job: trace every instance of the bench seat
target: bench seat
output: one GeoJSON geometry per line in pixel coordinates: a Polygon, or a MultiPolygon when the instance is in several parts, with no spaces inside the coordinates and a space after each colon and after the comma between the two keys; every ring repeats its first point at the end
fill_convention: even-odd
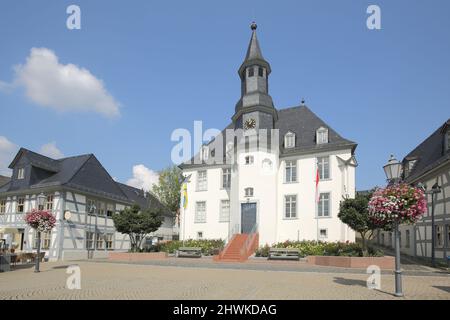
{"type": "Polygon", "coordinates": [[[201,258],[202,256],[202,252],[200,247],[180,247],[177,252],[177,257],[190,257],[201,258]]]}
{"type": "Polygon", "coordinates": [[[270,248],[269,251],[268,259],[271,260],[297,260],[297,262],[300,258],[300,252],[298,249],[292,248],[270,248]]]}

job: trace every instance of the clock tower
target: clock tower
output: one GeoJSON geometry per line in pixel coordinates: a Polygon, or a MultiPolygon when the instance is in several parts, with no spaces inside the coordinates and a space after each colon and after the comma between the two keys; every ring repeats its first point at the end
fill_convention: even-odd
{"type": "Polygon", "coordinates": [[[278,116],[271,97],[268,93],[268,78],[271,72],[270,64],[263,58],[256,33],[257,25],[253,22],[251,26],[252,34],[246,55],[244,61],[238,71],[241,81],[241,97],[235,108],[235,113],[232,118],[235,129],[265,129],[269,130],[274,128],[274,124],[278,116]]]}

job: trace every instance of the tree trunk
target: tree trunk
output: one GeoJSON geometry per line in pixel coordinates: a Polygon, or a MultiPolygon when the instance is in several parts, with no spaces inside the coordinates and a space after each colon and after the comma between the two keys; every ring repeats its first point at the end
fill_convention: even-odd
{"type": "Polygon", "coordinates": [[[368,255],[367,240],[366,241],[365,233],[360,233],[362,241],[362,249],[363,257],[369,256],[368,255]]]}

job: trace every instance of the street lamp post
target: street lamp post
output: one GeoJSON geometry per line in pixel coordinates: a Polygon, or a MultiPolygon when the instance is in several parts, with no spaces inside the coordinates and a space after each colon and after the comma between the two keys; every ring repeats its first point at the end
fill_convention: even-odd
{"type": "Polygon", "coordinates": [[[432,239],[431,240],[431,262],[433,267],[435,267],[435,213],[435,198],[437,194],[441,192],[441,187],[437,184],[439,183],[435,183],[432,187],[431,190],[427,190],[427,186],[419,183],[419,187],[423,189],[425,194],[430,194],[432,199],[431,212],[432,239]]]}
{"type": "MultiPolygon", "coordinates": [[[[399,297],[403,297],[402,282],[402,275],[400,261],[400,242],[399,223],[400,222],[396,221],[394,227],[395,249],[395,296],[399,297]]],[[[383,166],[389,185],[397,183],[401,182],[401,174],[402,164],[396,160],[392,154],[387,164],[383,166]]]]}
{"type": "MultiPolygon", "coordinates": [[[[41,237],[41,232],[37,230],[36,229],[37,237],[37,254],[35,262],[35,268],[34,272],[36,273],[40,272],[39,267],[40,261],[40,257],[41,237]]],[[[37,204],[38,210],[43,210],[44,204],[46,198],[44,194],[42,193],[37,196],[37,204]]]]}

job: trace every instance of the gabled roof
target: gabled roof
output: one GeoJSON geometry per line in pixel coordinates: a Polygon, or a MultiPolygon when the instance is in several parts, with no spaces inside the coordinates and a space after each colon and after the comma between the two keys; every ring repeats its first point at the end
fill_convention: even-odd
{"type": "Polygon", "coordinates": [[[158,200],[155,196],[151,195],[146,198],[142,190],[116,182],[113,179],[93,154],[88,154],[64,158],[57,160],[49,158],[21,147],[9,168],[13,168],[22,156],[25,156],[32,166],[36,166],[39,168],[52,168],[58,171],[52,171],[40,180],[33,183],[12,188],[11,180],[5,184],[0,183],[0,193],[58,186],[61,187],[66,187],[102,197],[110,198],[131,204],[136,203],[142,207],[151,206],[156,206],[162,208],[164,213],[171,213],[158,200]]]}
{"type": "Polygon", "coordinates": [[[445,136],[450,124],[450,119],[449,119],[427,138],[408,154],[403,158],[403,164],[410,160],[417,160],[406,178],[407,181],[414,181],[424,174],[440,165],[450,161],[450,152],[444,150],[445,146],[445,136]]]}
{"type": "Polygon", "coordinates": [[[13,160],[9,166],[10,169],[13,169],[19,159],[24,155],[26,155],[28,159],[32,164],[33,166],[41,168],[48,171],[55,172],[59,172],[59,163],[58,161],[32,151],[21,147],[13,160]]]}
{"type": "Polygon", "coordinates": [[[117,182],[117,184],[131,201],[135,204],[139,205],[141,208],[145,208],[149,207],[161,209],[162,213],[168,216],[172,216],[169,209],[167,208],[150,192],[145,193],[144,191],[122,183],[117,182]]]}
{"type": "Polygon", "coordinates": [[[10,181],[10,178],[2,175],[0,175],[0,187],[5,185],[6,184],[10,181]]]}

